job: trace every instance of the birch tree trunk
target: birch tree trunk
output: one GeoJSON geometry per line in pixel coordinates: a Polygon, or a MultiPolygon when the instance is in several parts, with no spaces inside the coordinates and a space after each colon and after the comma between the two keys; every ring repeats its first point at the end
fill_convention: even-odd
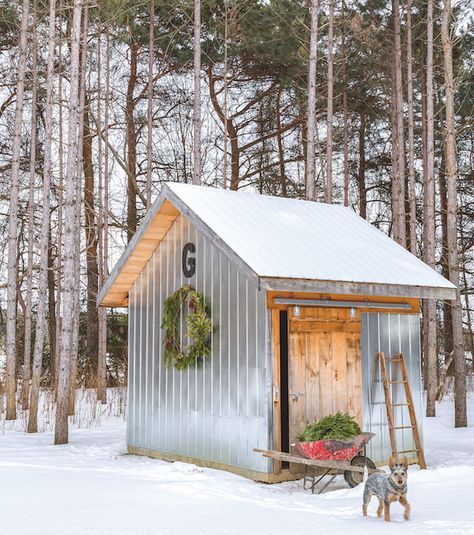
{"type": "Polygon", "coordinates": [[[149,42],[148,59],[148,76],[147,99],[147,171],[146,194],[146,207],[148,211],[151,206],[152,176],[152,145],[153,123],[153,70],[154,48],[154,0],[150,0],[149,42]]]}
{"type": "Polygon", "coordinates": [[[343,58],[343,70],[344,88],[342,97],[343,103],[343,160],[344,192],[344,206],[349,206],[349,162],[348,131],[348,106],[347,83],[347,63],[348,61],[345,34],[346,28],[346,23],[345,12],[346,8],[344,0],[341,7],[342,11],[342,35],[341,42],[343,58]]]}
{"type": "Polygon", "coordinates": [[[49,15],[48,53],[47,66],[46,87],[44,149],[42,202],[42,216],[40,234],[40,259],[37,313],[31,389],[30,396],[30,406],[27,429],[30,433],[37,432],[37,423],[39,392],[41,378],[43,349],[47,321],[48,299],[48,281],[50,226],[50,192],[52,161],[51,147],[52,143],[52,107],[54,71],[54,56],[56,13],[56,0],[51,0],[49,15]]]}
{"type": "Polygon", "coordinates": [[[399,226],[400,224],[400,220],[398,215],[400,211],[400,203],[398,182],[399,178],[398,165],[399,161],[398,156],[397,129],[397,103],[396,99],[395,66],[394,53],[391,70],[391,93],[390,98],[391,120],[391,147],[392,151],[391,155],[392,171],[391,197],[392,213],[392,234],[395,241],[399,242],[400,232],[399,226]]]}
{"type": "Polygon", "coordinates": [[[327,161],[326,184],[324,195],[326,203],[332,203],[333,191],[332,183],[333,165],[332,159],[333,157],[333,103],[334,81],[333,73],[334,69],[333,31],[334,29],[334,0],[328,0],[328,6],[329,10],[328,15],[328,69],[327,74],[328,78],[327,99],[327,161]]]}
{"type": "Polygon", "coordinates": [[[228,117],[228,32],[229,28],[228,11],[228,0],[224,0],[224,47],[223,70],[224,86],[223,123],[224,146],[223,147],[223,188],[227,190],[228,184],[228,123],[227,125],[228,117]]]}
{"type": "MultiPolygon", "coordinates": [[[[104,282],[104,252],[103,248],[104,214],[104,194],[103,157],[102,136],[98,135],[98,146],[99,207],[98,216],[97,231],[98,239],[98,287],[100,288],[104,282]]],[[[97,365],[97,399],[105,403],[106,401],[106,382],[105,378],[106,362],[106,348],[105,344],[106,326],[106,309],[102,307],[98,311],[98,342],[97,365]]],[[[97,65],[98,77],[97,102],[97,128],[100,133],[102,130],[102,71],[101,52],[102,40],[101,35],[99,32],[98,47],[98,61],[97,65]]],[[[151,187],[151,168],[151,129],[150,122],[148,122],[147,159],[148,159],[147,176],[147,209],[150,205],[151,187]]],[[[148,92],[148,119],[150,120],[150,109],[151,104],[150,99],[150,93],[148,92]]],[[[148,82],[148,91],[152,82],[152,80],[149,75],[148,82]]]]}
{"type": "Polygon", "coordinates": [[[405,159],[404,136],[403,111],[402,73],[401,58],[400,12],[399,0],[392,0],[392,8],[394,39],[394,66],[393,70],[394,74],[394,113],[395,123],[393,126],[395,130],[392,133],[395,142],[396,150],[397,166],[392,181],[392,187],[394,196],[396,201],[394,204],[395,213],[393,214],[394,222],[394,239],[405,248],[406,244],[405,194],[405,159]]]}
{"type": "Polygon", "coordinates": [[[6,375],[5,379],[6,401],[6,420],[12,420],[16,418],[16,377],[17,355],[16,327],[17,311],[17,280],[18,262],[17,257],[18,235],[18,204],[20,173],[20,159],[25,80],[27,40],[29,11],[29,0],[23,0],[19,48],[19,57],[15,117],[12,156],[10,194],[8,228],[8,255],[7,288],[6,333],[6,375]]]}
{"type": "Polygon", "coordinates": [[[201,63],[201,0],[194,0],[194,116],[193,120],[194,130],[194,164],[193,183],[197,185],[201,185],[201,81],[200,77],[201,63]]]}
{"type": "MultiPolygon", "coordinates": [[[[53,395],[56,399],[59,373],[59,363],[61,351],[61,326],[62,322],[61,311],[62,304],[63,254],[63,208],[64,186],[64,140],[63,111],[63,73],[64,66],[62,54],[62,36],[61,31],[58,36],[59,40],[58,55],[58,122],[59,120],[58,130],[59,138],[58,143],[59,177],[58,185],[57,230],[56,242],[57,244],[57,255],[56,276],[57,280],[56,305],[56,359],[54,363],[53,388],[53,395]]],[[[63,9],[62,0],[59,1],[59,18],[60,30],[62,26],[63,9]]]]}
{"type": "Polygon", "coordinates": [[[415,167],[414,136],[414,122],[413,99],[413,63],[412,40],[412,21],[411,16],[412,4],[412,0],[407,0],[407,16],[406,20],[407,40],[406,50],[407,60],[407,92],[408,114],[408,184],[409,190],[408,194],[409,202],[409,234],[410,250],[416,257],[417,253],[416,226],[416,202],[415,179],[415,167]]]}
{"type": "MultiPolygon", "coordinates": [[[[82,32],[80,44],[79,89],[79,104],[77,116],[77,173],[75,182],[76,186],[75,213],[75,220],[76,230],[81,228],[81,181],[83,165],[84,116],[85,100],[85,81],[87,48],[87,37],[89,4],[86,0],[85,5],[82,24],[82,32]]],[[[79,321],[80,319],[80,271],[81,267],[80,254],[80,233],[79,231],[74,234],[75,243],[74,284],[74,303],[72,336],[71,359],[71,367],[70,390],[68,414],[73,416],[75,412],[75,402],[77,382],[78,366],[79,321]]],[[[97,337],[96,339],[96,356],[98,349],[97,337]]]]}
{"type": "Polygon", "coordinates": [[[74,0],[71,42],[70,83],[68,126],[68,139],[64,197],[64,274],[62,298],[61,347],[59,358],[59,369],[54,444],[63,444],[68,442],[68,408],[70,396],[72,351],[73,351],[74,321],[74,316],[76,297],[76,262],[80,259],[76,258],[76,242],[75,238],[77,219],[77,191],[76,187],[77,175],[78,142],[79,86],[79,58],[81,35],[81,24],[82,0],[74,0]]]}
{"type": "MultiPolygon", "coordinates": [[[[102,231],[100,234],[101,245],[100,278],[100,284],[104,283],[108,275],[108,207],[109,185],[109,154],[108,139],[109,117],[109,100],[110,78],[110,38],[108,24],[106,27],[106,76],[105,91],[104,114],[104,148],[103,199],[101,207],[101,213],[102,231]]],[[[107,353],[107,309],[102,306],[99,310],[99,344],[98,365],[97,388],[97,399],[105,403],[107,399],[107,365],[106,361],[107,353]]],[[[101,94],[99,90],[99,103],[101,94]]],[[[99,162],[99,169],[101,166],[101,162],[99,162]]]]}
{"type": "Polygon", "coordinates": [[[444,0],[441,28],[441,35],[444,63],[446,155],[447,203],[447,226],[449,274],[451,282],[458,288],[456,298],[452,303],[452,322],[455,380],[455,427],[467,427],[466,386],[464,342],[460,290],[457,230],[457,173],[455,115],[454,104],[454,83],[452,49],[452,39],[450,27],[451,17],[451,0],[444,0]]]}
{"type": "MultiPolygon", "coordinates": [[[[434,112],[433,89],[433,0],[428,0],[427,11],[427,44],[426,67],[426,142],[425,152],[426,166],[424,174],[424,197],[423,230],[424,262],[435,269],[435,194],[434,171],[434,112]]],[[[428,417],[435,416],[436,386],[437,380],[437,354],[436,331],[436,305],[434,300],[424,300],[423,307],[423,316],[425,375],[427,395],[427,402],[426,413],[428,417]]]]}
{"type": "Polygon", "coordinates": [[[35,189],[36,167],[37,109],[37,92],[38,87],[37,66],[37,46],[36,23],[36,5],[33,8],[33,22],[31,36],[32,74],[31,117],[30,144],[29,192],[28,205],[28,240],[27,263],[27,286],[25,303],[24,336],[24,362],[23,381],[21,393],[21,402],[23,411],[28,409],[29,401],[29,389],[31,377],[31,342],[32,320],[32,303],[33,259],[34,237],[34,197],[35,189]]]}
{"type": "Polygon", "coordinates": [[[310,48],[309,53],[308,76],[307,119],[306,170],[306,198],[310,200],[316,200],[316,103],[316,79],[317,57],[318,25],[318,18],[319,0],[311,0],[310,7],[311,20],[310,33],[310,48]]]}

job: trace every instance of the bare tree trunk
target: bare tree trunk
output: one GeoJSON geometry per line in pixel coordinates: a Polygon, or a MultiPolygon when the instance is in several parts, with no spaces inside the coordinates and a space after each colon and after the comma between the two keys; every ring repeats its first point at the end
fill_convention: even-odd
{"type": "MultiPolygon", "coordinates": [[[[441,245],[441,259],[442,275],[449,280],[448,242],[447,231],[447,205],[446,170],[446,149],[445,136],[443,132],[443,146],[442,157],[439,172],[439,192],[442,236],[441,245]]],[[[443,334],[444,350],[445,356],[450,355],[453,349],[452,334],[452,324],[451,301],[443,301],[443,334]]]]}
{"type": "Polygon", "coordinates": [[[441,26],[441,34],[444,62],[445,97],[446,165],[447,189],[447,224],[448,246],[448,258],[450,279],[457,289],[456,299],[452,303],[452,321],[455,379],[455,427],[467,427],[466,388],[465,360],[459,273],[458,244],[457,233],[457,176],[455,114],[454,107],[454,84],[452,50],[452,38],[450,29],[451,15],[451,0],[444,0],[444,5],[441,26]]]}
{"type": "Polygon", "coordinates": [[[194,115],[193,119],[194,129],[194,163],[193,184],[201,185],[201,81],[200,77],[201,63],[201,0],[194,0],[194,115]]]}
{"type": "Polygon", "coordinates": [[[333,165],[332,159],[333,157],[333,103],[334,81],[333,73],[334,69],[333,31],[334,27],[334,0],[328,0],[328,58],[328,70],[327,74],[328,78],[327,103],[327,166],[325,194],[325,203],[332,203],[333,191],[332,183],[333,165]]]}
{"type": "Polygon", "coordinates": [[[399,240],[400,232],[399,228],[400,222],[398,215],[400,211],[399,205],[400,203],[400,194],[397,182],[399,180],[398,163],[399,163],[398,156],[397,129],[397,111],[395,76],[395,62],[392,60],[391,75],[391,93],[390,97],[391,115],[391,147],[392,151],[391,155],[392,171],[391,197],[392,213],[392,234],[394,239],[398,242],[399,240]]]}
{"type": "Polygon", "coordinates": [[[153,69],[154,47],[154,0],[150,0],[149,42],[148,59],[148,76],[147,99],[147,172],[146,195],[146,205],[147,211],[151,206],[152,176],[152,147],[153,125],[153,69]]]}
{"type": "Polygon", "coordinates": [[[50,222],[48,242],[48,319],[49,344],[50,360],[50,367],[51,381],[50,385],[53,392],[55,362],[57,361],[58,356],[56,352],[56,330],[57,320],[56,316],[55,285],[55,280],[52,237],[51,222],[50,222]]]}
{"type": "Polygon", "coordinates": [[[237,132],[234,126],[232,119],[227,117],[219,104],[215,87],[216,79],[213,74],[211,65],[208,68],[209,86],[210,96],[213,107],[226,129],[228,137],[230,141],[231,151],[231,173],[230,190],[237,190],[239,184],[240,178],[239,174],[240,170],[240,149],[238,143],[238,139],[237,132]]]}
{"type": "Polygon", "coordinates": [[[225,19],[224,24],[224,64],[223,68],[224,86],[224,103],[223,107],[224,137],[224,144],[223,153],[224,151],[223,172],[224,175],[223,186],[226,190],[228,186],[228,127],[227,123],[228,119],[228,31],[229,27],[228,20],[228,0],[224,0],[224,15],[225,19]]]}
{"type": "MultiPolygon", "coordinates": [[[[97,228],[98,230],[98,249],[99,253],[98,274],[98,287],[100,288],[104,282],[104,226],[103,222],[105,218],[104,211],[104,187],[102,138],[99,134],[98,139],[98,164],[99,186],[99,211],[97,228]]],[[[102,307],[98,311],[98,343],[97,366],[97,399],[105,403],[106,397],[106,309],[102,307]]],[[[152,91],[150,94],[150,87],[152,83],[152,76],[149,75],[148,82],[148,129],[147,152],[148,167],[147,168],[147,208],[150,208],[151,198],[151,167],[152,163],[151,156],[152,114],[151,115],[152,97],[152,91]]],[[[102,40],[99,33],[98,56],[97,123],[99,133],[102,129],[102,77],[101,48],[102,40]]],[[[153,15],[154,11],[153,0],[151,0],[150,19],[150,47],[149,54],[152,58],[153,50],[153,15]]]]}
{"type": "Polygon", "coordinates": [[[44,147],[44,161],[42,201],[42,217],[40,233],[40,264],[38,290],[38,300],[32,378],[30,397],[30,406],[27,429],[30,433],[37,432],[37,423],[39,392],[42,369],[42,362],[44,339],[46,328],[48,304],[48,291],[50,228],[50,192],[52,161],[51,147],[52,143],[52,109],[54,66],[54,56],[56,13],[56,0],[50,0],[49,20],[48,51],[46,87],[44,147]]]}
{"type": "Polygon", "coordinates": [[[280,87],[277,94],[276,105],[276,121],[277,137],[278,157],[279,157],[280,181],[282,194],[285,198],[287,195],[286,175],[285,166],[285,161],[283,144],[283,140],[281,130],[281,89],[280,87]]]}
{"type": "Polygon", "coordinates": [[[97,254],[97,232],[98,224],[96,220],[96,209],[94,201],[95,192],[94,169],[92,151],[92,133],[90,127],[89,113],[90,109],[90,102],[87,96],[84,108],[83,132],[84,130],[83,144],[84,201],[85,243],[87,274],[87,298],[86,321],[86,345],[87,355],[92,365],[93,377],[97,369],[99,336],[98,327],[98,313],[96,303],[99,273],[97,254]]]}
{"type": "MultiPolygon", "coordinates": [[[[108,275],[108,206],[109,184],[109,150],[108,146],[109,110],[110,67],[110,43],[109,28],[107,24],[106,29],[106,78],[104,112],[104,142],[105,146],[104,157],[104,190],[102,206],[102,231],[100,235],[102,243],[101,271],[100,273],[101,279],[104,283],[108,275]]],[[[102,403],[106,403],[107,393],[107,365],[106,361],[107,353],[107,309],[102,306],[99,310],[99,344],[98,367],[98,378],[97,399],[102,401],[102,403]]]]}
{"type": "Polygon", "coordinates": [[[392,8],[394,39],[394,64],[393,68],[394,82],[393,87],[394,95],[393,99],[394,111],[394,121],[392,134],[396,148],[396,155],[397,163],[393,178],[392,188],[395,201],[393,205],[395,212],[393,215],[394,222],[393,231],[394,239],[403,246],[406,246],[406,229],[405,206],[405,173],[404,140],[403,109],[402,75],[401,58],[401,50],[399,0],[392,0],[392,8]]]}
{"type": "MultiPolygon", "coordinates": [[[[57,257],[56,276],[57,280],[56,315],[56,346],[55,353],[57,358],[54,363],[52,391],[54,398],[56,398],[59,372],[59,365],[61,350],[61,329],[62,319],[61,315],[62,297],[63,255],[63,208],[64,186],[64,138],[63,115],[63,69],[64,67],[62,55],[62,37],[61,32],[59,36],[58,61],[58,99],[59,103],[58,116],[59,123],[58,128],[59,137],[58,146],[59,174],[57,220],[57,257]]],[[[60,0],[59,7],[59,14],[60,32],[62,24],[63,10],[62,0],[60,0]]]]}
{"type": "Polygon", "coordinates": [[[31,342],[32,320],[32,295],[34,232],[34,201],[36,170],[36,146],[37,122],[36,118],[37,112],[37,85],[38,79],[37,74],[37,45],[36,22],[36,4],[33,8],[33,23],[31,35],[32,43],[31,51],[32,59],[32,91],[30,143],[29,193],[28,206],[28,241],[27,264],[27,287],[25,305],[24,334],[24,364],[23,381],[21,395],[22,410],[28,409],[29,403],[29,389],[31,377],[31,342]]]}
{"type": "MultiPolygon", "coordinates": [[[[424,249],[424,260],[430,267],[435,268],[435,195],[434,172],[434,112],[433,89],[433,0],[428,0],[427,23],[427,47],[426,70],[426,147],[425,151],[426,165],[424,176],[424,213],[423,217],[424,225],[423,241],[424,249]]],[[[424,300],[423,328],[425,335],[425,343],[424,352],[425,358],[427,401],[426,416],[435,416],[436,387],[437,379],[437,355],[436,332],[436,306],[433,300],[424,300]]]]}
{"type": "MultiPolygon", "coordinates": [[[[75,215],[76,223],[76,229],[81,229],[81,178],[83,166],[84,115],[85,103],[85,84],[87,45],[87,36],[89,4],[86,0],[82,25],[82,33],[80,45],[79,100],[77,132],[78,132],[77,163],[76,190],[75,215]]],[[[71,368],[70,391],[68,414],[73,416],[75,412],[75,401],[77,384],[78,366],[78,355],[80,312],[80,273],[81,263],[80,259],[81,255],[80,246],[80,232],[76,232],[74,237],[75,239],[75,261],[74,284],[74,305],[71,356],[71,368]]]]}
{"type": "Polygon", "coordinates": [[[366,164],[365,146],[366,126],[366,117],[365,110],[361,110],[360,115],[359,142],[359,162],[358,177],[359,199],[359,215],[365,219],[367,218],[367,197],[365,180],[366,164]]]}
{"type": "Polygon", "coordinates": [[[408,113],[408,163],[409,215],[409,232],[410,250],[412,254],[417,255],[416,224],[416,205],[415,174],[414,133],[413,89],[413,63],[412,40],[412,23],[411,18],[412,0],[407,0],[407,45],[406,49],[407,59],[407,91],[408,113]]]}
{"type": "Polygon", "coordinates": [[[7,289],[6,338],[6,370],[5,385],[7,405],[6,410],[6,420],[12,420],[16,419],[16,371],[17,359],[16,336],[17,302],[17,282],[18,260],[17,256],[18,242],[18,203],[20,172],[20,160],[25,78],[27,41],[29,10],[29,0],[23,0],[19,48],[19,59],[16,98],[15,123],[13,141],[11,175],[8,232],[8,264],[7,289]]]}
{"type": "Polygon", "coordinates": [[[348,140],[348,106],[347,83],[347,64],[348,60],[347,53],[345,31],[346,33],[346,22],[345,13],[346,8],[345,1],[342,0],[341,11],[342,9],[342,30],[341,43],[343,59],[343,72],[344,88],[342,96],[343,104],[343,164],[344,186],[344,206],[349,206],[349,175],[348,140]]]}
{"type": "Polygon", "coordinates": [[[131,35],[130,50],[130,74],[127,87],[125,116],[126,122],[127,165],[128,171],[128,177],[127,194],[128,200],[127,223],[127,232],[128,242],[133,236],[137,227],[137,208],[136,199],[137,195],[136,182],[137,135],[135,126],[134,113],[135,107],[134,92],[137,81],[137,67],[138,51],[139,45],[135,42],[131,35]]]}
{"type": "Polygon", "coordinates": [[[317,135],[316,130],[316,80],[317,58],[318,26],[318,20],[319,0],[311,0],[310,9],[311,15],[310,38],[310,45],[308,71],[307,126],[306,169],[306,198],[310,200],[316,200],[316,139],[317,135]]]}
{"type": "Polygon", "coordinates": [[[74,317],[76,297],[76,264],[79,260],[76,256],[76,243],[75,236],[77,220],[77,193],[76,184],[77,178],[79,100],[78,96],[80,67],[79,58],[81,35],[81,22],[82,0],[74,0],[71,43],[70,84],[68,123],[68,140],[64,198],[64,274],[62,300],[61,345],[57,397],[55,432],[54,444],[63,444],[68,442],[68,409],[70,397],[71,371],[74,329],[74,317]]]}

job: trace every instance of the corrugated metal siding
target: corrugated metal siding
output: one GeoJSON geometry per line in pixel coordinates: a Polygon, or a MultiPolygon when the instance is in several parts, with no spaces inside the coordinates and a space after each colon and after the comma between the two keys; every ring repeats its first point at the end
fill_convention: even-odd
{"type": "MultiPolygon", "coordinates": [[[[264,294],[243,277],[224,255],[220,252],[184,217],[179,216],[140,275],[129,294],[129,410],[127,437],[129,445],[196,458],[209,460],[260,472],[270,472],[271,462],[252,451],[254,447],[266,448],[270,446],[271,424],[271,369],[269,335],[269,323],[264,294]],[[191,368],[182,372],[164,366],[162,359],[163,332],[160,326],[164,300],[187,282],[203,293],[211,305],[211,311],[216,330],[212,337],[212,355],[201,367],[191,368]],[[196,272],[190,280],[184,277],[181,265],[182,248],[187,241],[196,244],[196,272]]],[[[181,338],[185,335],[181,321],[181,338]]]]}
{"type": "MultiPolygon", "coordinates": [[[[363,428],[376,434],[368,446],[368,455],[375,461],[381,461],[386,460],[390,457],[391,451],[387,421],[385,401],[378,360],[375,355],[379,352],[384,352],[386,357],[390,357],[399,352],[403,353],[407,368],[408,378],[412,393],[419,427],[422,434],[423,398],[423,391],[421,378],[420,338],[419,315],[397,314],[363,313],[361,317],[362,321],[362,335],[361,346],[363,371],[363,428]]],[[[397,450],[409,450],[414,448],[412,431],[408,430],[396,430],[397,450]]],[[[395,426],[410,425],[407,407],[394,407],[395,426]]],[[[393,403],[401,403],[406,401],[403,384],[392,385],[393,403]]],[[[400,378],[399,366],[395,363],[387,363],[391,379],[395,380],[400,378]]],[[[415,454],[407,454],[411,459],[415,454]]]]}

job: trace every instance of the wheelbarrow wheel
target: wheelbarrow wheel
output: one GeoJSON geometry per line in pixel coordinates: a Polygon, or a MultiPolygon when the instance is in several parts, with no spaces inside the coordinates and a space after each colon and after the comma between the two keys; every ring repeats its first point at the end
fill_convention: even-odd
{"type": "MultiPolygon", "coordinates": [[[[347,484],[352,488],[356,487],[358,485],[363,482],[364,472],[357,472],[349,470],[345,470],[344,473],[344,478],[347,484]]],[[[361,467],[367,466],[367,467],[372,469],[376,469],[375,465],[371,459],[362,455],[354,457],[351,461],[351,465],[361,467]]]]}

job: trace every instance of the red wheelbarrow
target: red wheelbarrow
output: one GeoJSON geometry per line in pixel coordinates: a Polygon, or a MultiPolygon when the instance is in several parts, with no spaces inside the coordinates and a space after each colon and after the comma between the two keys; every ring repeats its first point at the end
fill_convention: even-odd
{"type": "Polygon", "coordinates": [[[343,474],[345,480],[350,487],[355,487],[362,482],[366,467],[369,474],[379,472],[372,460],[366,456],[366,445],[374,435],[373,433],[363,433],[351,439],[343,440],[335,440],[331,439],[311,442],[298,442],[292,445],[299,454],[288,453],[270,450],[254,449],[265,456],[280,461],[304,465],[304,489],[309,481],[312,493],[315,493],[316,485],[322,481],[326,476],[331,476],[318,491],[318,495],[325,490],[338,474],[343,474]]]}
{"type": "Polygon", "coordinates": [[[313,466],[305,465],[304,482],[305,489],[308,481],[312,481],[310,487],[313,493],[316,485],[332,471],[332,476],[318,492],[321,493],[334,479],[338,473],[343,473],[345,480],[351,488],[355,487],[362,482],[364,472],[354,471],[353,467],[376,469],[375,465],[371,459],[366,456],[366,445],[375,435],[372,433],[363,433],[350,439],[331,439],[309,442],[296,442],[294,445],[295,449],[304,457],[316,461],[343,461],[350,462],[350,468],[341,463],[339,471],[334,471],[337,466],[329,467],[316,480],[318,465],[313,466]],[[307,475],[310,470],[313,472],[311,476],[307,475]]]}

